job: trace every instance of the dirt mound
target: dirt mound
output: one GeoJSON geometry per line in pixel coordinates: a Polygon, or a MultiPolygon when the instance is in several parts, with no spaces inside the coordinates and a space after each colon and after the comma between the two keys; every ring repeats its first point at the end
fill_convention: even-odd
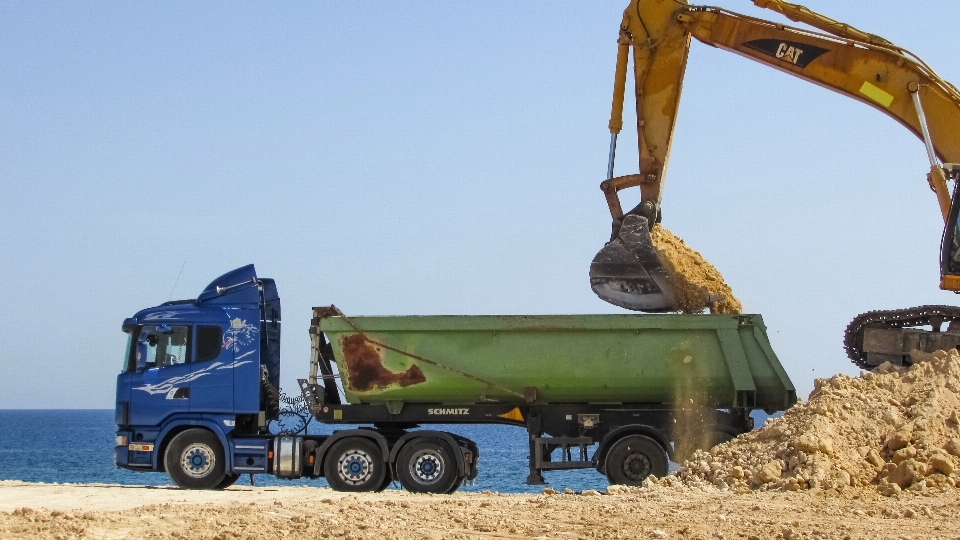
{"type": "Polygon", "coordinates": [[[894,495],[902,491],[948,490],[960,484],[960,354],[952,350],[914,356],[914,366],[905,369],[885,364],[873,371],[854,378],[844,375],[817,380],[808,402],[799,404],[759,429],[705,452],[699,450],[675,475],[661,480],[660,485],[713,486],[721,489],[798,491],[816,488],[842,491],[850,487],[874,488],[884,495],[894,495]]]}
{"type": "Polygon", "coordinates": [[[741,303],[736,298],[718,270],[712,265],[698,252],[687,246],[683,240],[658,224],[651,231],[651,238],[670,279],[674,285],[679,310],[685,313],[700,313],[709,308],[712,314],[742,313],[741,303]]]}

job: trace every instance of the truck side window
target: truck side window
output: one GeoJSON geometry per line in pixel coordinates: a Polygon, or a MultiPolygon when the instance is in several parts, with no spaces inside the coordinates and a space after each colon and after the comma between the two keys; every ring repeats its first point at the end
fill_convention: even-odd
{"type": "Polygon", "coordinates": [[[217,358],[220,353],[222,341],[222,329],[218,326],[197,326],[197,356],[196,361],[201,362],[208,361],[217,358]]]}
{"type": "Polygon", "coordinates": [[[190,326],[177,326],[169,327],[169,332],[160,332],[156,326],[144,326],[141,331],[139,340],[147,342],[147,349],[146,368],[157,367],[161,368],[176,365],[182,365],[190,362],[190,326]]]}

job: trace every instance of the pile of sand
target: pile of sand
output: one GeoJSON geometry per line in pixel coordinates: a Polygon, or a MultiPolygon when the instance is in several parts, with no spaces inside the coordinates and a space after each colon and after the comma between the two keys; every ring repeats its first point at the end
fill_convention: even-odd
{"type": "Polygon", "coordinates": [[[658,224],[651,231],[652,241],[674,287],[679,310],[685,313],[701,313],[708,308],[715,314],[741,313],[743,309],[718,270],[705,259],[701,254],[687,246],[683,240],[658,224]]]}
{"type": "Polygon", "coordinates": [[[799,404],[760,429],[713,448],[710,452],[699,451],[673,476],[660,480],[659,484],[698,487],[714,486],[723,490],[767,490],[796,491],[816,488],[842,491],[851,487],[875,488],[883,495],[893,495],[902,491],[948,490],[960,484],[960,354],[952,351],[915,355],[913,367],[903,368],[884,364],[874,371],[854,378],[844,375],[815,380],[815,389],[806,403],[799,404]]]}

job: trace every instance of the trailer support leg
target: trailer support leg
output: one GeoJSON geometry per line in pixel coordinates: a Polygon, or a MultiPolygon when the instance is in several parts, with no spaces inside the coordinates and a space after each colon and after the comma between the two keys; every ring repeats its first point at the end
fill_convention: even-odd
{"type": "Polygon", "coordinates": [[[530,471],[525,483],[527,485],[545,485],[546,483],[542,475],[539,466],[542,461],[542,445],[538,442],[542,434],[541,421],[541,417],[531,409],[527,419],[529,454],[528,458],[530,471]]]}

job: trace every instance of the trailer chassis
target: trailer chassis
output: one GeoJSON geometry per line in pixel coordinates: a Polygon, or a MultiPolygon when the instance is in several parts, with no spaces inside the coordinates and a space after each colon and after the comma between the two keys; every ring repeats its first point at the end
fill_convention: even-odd
{"type": "Polygon", "coordinates": [[[678,449],[675,426],[682,420],[685,430],[707,435],[700,445],[708,448],[752,429],[752,422],[746,410],[726,411],[707,409],[680,410],[661,404],[555,404],[531,402],[521,405],[500,403],[478,404],[434,404],[391,402],[383,404],[360,404],[324,403],[325,387],[301,378],[299,382],[305,400],[314,419],[323,424],[372,425],[372,430],[391,440],[415,436],[423,431],[414,430],[422,425],[443,424],[502,424],[525,428],[527,432],[529,472],[525,484],[544,485],[543,470],[595,469],[613,482],[638,485],[650,475],[661,476],[666,474],[667,460],[681,460],[689,457],[689,450],[678,449]],[[644,455],[639,457],[628,454],[611,462],[611,450],[628,439],[642,444],[644,455]],[[647,466],[630,468],[631,463],[621,463],[623,459],[644,462],[647,466]],[[596,445],[596,449],[590,454],[590,448],[596,445]]]}

